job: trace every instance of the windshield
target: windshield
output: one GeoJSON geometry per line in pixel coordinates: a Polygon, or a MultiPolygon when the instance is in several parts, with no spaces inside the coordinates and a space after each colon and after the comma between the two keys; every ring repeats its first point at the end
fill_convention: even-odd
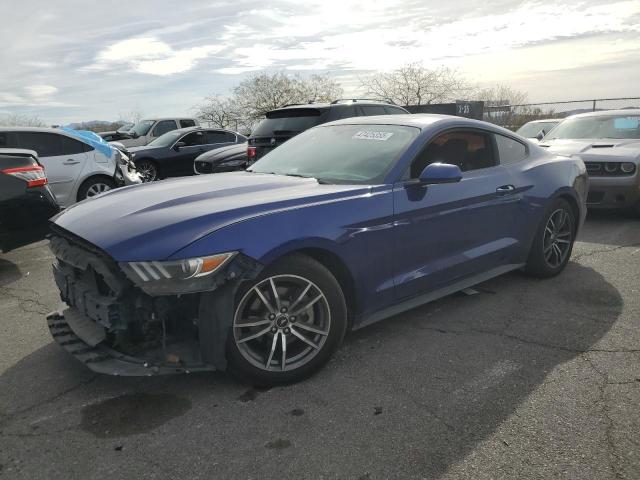
{"type": "Polygon", "coordinates": [[[147,145],[149,147],[167,147],[171,145],[181,137],[185,133],[183,132],[176,131],[172,131],[164,134],[154,140],[147,145]]]}
{"type": "Polygon", "coordinates": [[[605,116],[581,117],[566,120],[556,127],[546,139],[602,139],[606,138],[615,139],[640,139],[640,115],[626,115],[614,116],[605,116]]]}
{"type": "Polygon", "coordinates": [[[320,182],[333,183],[372,184],[381,183],[399,156],[419,134],[419,129],[414,127],[393,125],[337,125],[311,129],[297,136],[270,152],[247,170],[262,173],[270,173],[317,178],[320,182]]]}
{"type": "Polygon", "coordinates": [[[147,134],[155,122],[152,120],[145,120],[138,122],[132,129],[131,127],[130,133],[134,133],[140,136],[143,136],[147,134]]]}
{"type": "Polygon", "coordinates": [[[559,121],[552,121],[548,122],[531,122],[524,125],[517,130],[516,133],[526,138],[535,138],[540,131],[544,130],[545,134],[549,132],[553,127],[559,123],[559,121]]]}
{"type": "Polygon", "coordinates": [[[302,108],[298,109],[289,109],[267,113],[267,118],[261,121],[252,133],[252,136],[294,135],[298,133],[320,124],[325,116],[321,110],[313,108],[302,108]]]}

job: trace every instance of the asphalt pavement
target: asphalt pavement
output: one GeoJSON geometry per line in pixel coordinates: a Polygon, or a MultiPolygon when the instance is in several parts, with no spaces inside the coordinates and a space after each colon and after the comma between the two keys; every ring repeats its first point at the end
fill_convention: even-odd
{"type": "Polygon", "coordinates": [[[266,390],[253,388],[221,373],[149,378],[121,378],[95,375],[51,341],[44,314],[57,308],[60,300],[51,275],[51,255],[44,241],[0,256],[0,479],[118,479],[122,478],[245,479],[291,478],[296,479],[519,479],[523,478],[604,479],[640,479],[640,221],[612,213],[590,214],[566,271],[552,280],[535,280],[515,272],[482,284],[474,295],[456,294],[348,335],[334,359],[316,376],[296,385],[266,390]]]}

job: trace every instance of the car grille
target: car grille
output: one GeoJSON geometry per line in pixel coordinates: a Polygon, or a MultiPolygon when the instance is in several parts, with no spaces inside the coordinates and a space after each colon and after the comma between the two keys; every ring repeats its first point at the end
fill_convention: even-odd
{"type": "Polygon", "coordinates": [[[636,173],[636,167],[630,172],[623,172],[621,169],[622,162],[598,162],[588,161],[584,163],[587,171],[590,176],[630,176],[636,173]]]}
{"type": "Polygon", "coordinates": [[[212,164],[208,162],[201,161],[197,161],[196,163],[195,161],[195,166],[198,173],[207,174],[212,172],[212,164]]]}

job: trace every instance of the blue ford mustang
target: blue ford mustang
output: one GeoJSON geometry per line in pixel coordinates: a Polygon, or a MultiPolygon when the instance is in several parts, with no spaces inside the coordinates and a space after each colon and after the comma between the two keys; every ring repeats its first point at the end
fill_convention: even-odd
{"type": "Polygon", "coordinates": [[[120,375],[144,375],[202,370],[227,369],[257,384],[285,384],[307,377],[327,362],[348,329],[358,328],[518,268],[541,278],[559,274],[568,262],[576,234],[584,218],[588,178],[582,160],[553,155],[509,131],[483,122],[440,115],[400,115],[344,119],[307,130],[274,150],[245,171],[174,180],[119,189],[70,208],[53,220],[50,246],[55,254],[54,275],[66,308],[47,317],[55,340],[95,371],[120,375]]]}

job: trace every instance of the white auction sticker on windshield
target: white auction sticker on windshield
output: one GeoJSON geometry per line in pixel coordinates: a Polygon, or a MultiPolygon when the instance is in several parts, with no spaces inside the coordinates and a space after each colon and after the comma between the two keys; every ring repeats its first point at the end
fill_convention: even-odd
{"type": "Polygon", "coordinates": [[[351,138],[362,140],[368,140],[385,141],[389,139],[393,134],[392,132],[370,131],[359,131],[351,138]]]}

